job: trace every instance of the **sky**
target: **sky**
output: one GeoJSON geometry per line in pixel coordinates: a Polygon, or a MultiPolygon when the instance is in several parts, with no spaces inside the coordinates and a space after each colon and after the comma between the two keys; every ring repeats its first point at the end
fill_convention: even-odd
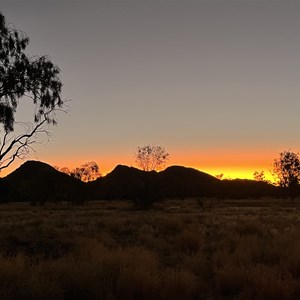
{"type": "MultiPolygon", "coordinates": [[[[58,115],[58,125],[52,129],[53,136],[50,142],[36,145],[36,152],[28,159],[38,159],[52,165],[74,167],[89,161],[96,161],[103,175],[109,172],[119,163],[135,167],[134,153],[138,146],[154,143],[164,146],[171,155],[167,165],[182,165],[199,169],[213,175],[224,173],[224,177],[252,178],[252,172],[264,170],[268,174],[274,159],[284,150],[300,151],[299,119],[300,99],[300,1],[273,1],[221,0],[199,1],[179,0],[62,1],[48,0],[30,1],[0,0],[0,8],[9,24],[27,33],[30,39],[30,45],[26,51],[31,55],[49,55],[54,63],[60,67],[63,85],[63,99],[69,99],[69,113],[58,115]]],[[[27,99],[19,105],[18,120],[29,120],[33,107],[27,99]]],[[[17,162],[8,170],[2,171],[2,176],[12,171],[22,162],[17,162]]]]}

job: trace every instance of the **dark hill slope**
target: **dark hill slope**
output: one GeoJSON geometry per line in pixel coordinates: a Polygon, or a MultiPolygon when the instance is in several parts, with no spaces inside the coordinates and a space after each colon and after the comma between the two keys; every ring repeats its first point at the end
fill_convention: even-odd
{"type": "Polygon", "coordinates": [[[18,168],[13,172],[5,177],[5,178],[9,180],[13,179],[17,179],[29,176],[36,177],[43,173],[44,174],[54,173],[58,172],[57,170],[48,164],[39,161],[35,161],[31,160],[33,161],[27,161],[18,168]]]}
{"type": "Polygon", "coordinates": [[[12,173],[2,179],[5,184],[9,185],[10,189],[9,198],[10,201],[31,201],[36,202],[57,201],[62,200],[75,201],[84,196],[84,184],[78,180],[58,171],[51,166],[45,163],[37,161],[27,161],[12,173]]]}
{"type": "Polygon", "coordinates": [[[157,199],[168,198],[202,196],[215,196],[216,190],[220,184],[219,180],[212,176],[194,169],[178,166],[172,166],[161,172],[150,172],[142,171],[138,169],[121,165],[118,165],[113,171],[104,177],[89,184],[89,186],[95,191],[94,198],[109,199],[142,199],[153,198],[157,199]]]}
{"type": "Polygon", "coordinates": [[[265,182],[261,182],[253,180],[243,179],[236,179],[232,180],[221,180],[221,187],[218,193],[218,198],[233,198],[238,199],[249,198],[270,197],[274,197],[279,196],[279,188],[265,182]]]}
{"type": "Polygon", "coordinates": [[[208,196],[206,197],[216,196],[216,193],[220,185],[220,180],[210,175],[192,168],[188,168],[180,166],[172,166],[157,174],[158,178],[158,182],[157,189],[163,198],[172,198],[177,197],[182,198],[200,196],[208,196]]]}
{"type": "Polygon", "coordinates": [[[9,199],[11,192],[11,188],[9,184],[2,178],[0,178],[0,203],[8,202],[9,200],[9,199]]]}
{"type": "Polygon", "coordinates": [[[88,184],[88,185],[94,192],[94,198],[107,199],[130,199],[134,200],[146,197],[153,193],[153,187],[155,182],[157,178],[157,174],[155,171],[151,172],[146,172],[135,168],[122,165],[118,165],[114,170],[105,176],[95,181],[88,184]]]}

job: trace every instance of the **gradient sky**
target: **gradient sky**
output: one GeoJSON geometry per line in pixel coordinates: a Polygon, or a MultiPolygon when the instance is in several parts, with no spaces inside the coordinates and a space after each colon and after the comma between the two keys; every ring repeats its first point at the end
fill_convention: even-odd
{"type": "MultiPolygon", "coordinates": [[[[28,34],[31,41],[27,52],[33,55],[49,54],[54,62],[60,67],[64,86],[63,97],[72,99],[69,115],[60,115],[58,126],[54,128],[52,142],[36,146],[37,153],[31,157],[55,165],[72,167],[93,160],[98,163],[103,174],[109,172],[118,164],[135,165],[133,154],[137,147],[149,143],[162,144],[170,154],[168,165],[178,164],[197,168],[215,175],[221,173],[231,177],[252,177],[254,170],[269,170],[279,152],[290,148],[297,153],[300,149],[299,115],[300,109],[300,1],[249,1],[245,0],[235,1],[170,1],[166,0],[112,1],[26,1],[0,1],[0,9],[6,17],[7,21],[28,34]]],[[[28,102],[20,106],[19,118],[24,120],[32,106],[28,102]]],[[[9,171],[17,167],[19,163],[15,163],[9,171]]]]}

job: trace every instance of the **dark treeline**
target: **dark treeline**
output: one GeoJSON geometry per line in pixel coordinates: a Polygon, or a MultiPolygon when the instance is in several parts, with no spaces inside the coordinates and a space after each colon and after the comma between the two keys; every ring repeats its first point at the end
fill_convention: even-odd
{"type": "Polygon", "coordinates": [[[54,168],[44,163],[35,161],[28,161],[11,174],[0,180],[0,186],[1,202],[18,201],[28,201],[32,203],[41,204],[48,202],[56,202],[67,201],[73,204],[83,204],[90,200],[98,200],[102,199],[111,200],[131,200],[137,204],[146,206],[158,201],[165,199],[182,199],[193,197],[203,198],[234,199],[243,199],[267,197],[287,197],[296,198],[300,193],[298,187],[291,190],[280,188],[267,183],[250,180],[234,179],[236,180],[220,180],[210,175],[194,169],[180,166],[172,166],[160,172],[153,171],[149,172],[144,171],[131,167],[119,165],[109,174],[94,181],[85,183],[64,173],[58,171],[54,168]]]}

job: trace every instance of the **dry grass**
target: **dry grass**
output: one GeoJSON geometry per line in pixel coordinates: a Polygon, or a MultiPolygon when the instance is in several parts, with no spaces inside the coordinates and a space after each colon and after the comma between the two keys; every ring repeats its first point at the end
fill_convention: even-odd
{"type": "Polygon", "coordinates": [[[211,201],[209,207],[200,205],[198,200],[189,199],[182,202],[170,200],[156,205],[148,211],[134,210],[130,202],[94,202],[84,206],[76,207],[62,204],[57,206],[50,204],[40,207],[34,207],[27,204],[8,204],[0,206],[0,299],[108,299],[295,299],[300,299],[300,203],[283,203],[272,199],[248,201],[211,201]]]}

